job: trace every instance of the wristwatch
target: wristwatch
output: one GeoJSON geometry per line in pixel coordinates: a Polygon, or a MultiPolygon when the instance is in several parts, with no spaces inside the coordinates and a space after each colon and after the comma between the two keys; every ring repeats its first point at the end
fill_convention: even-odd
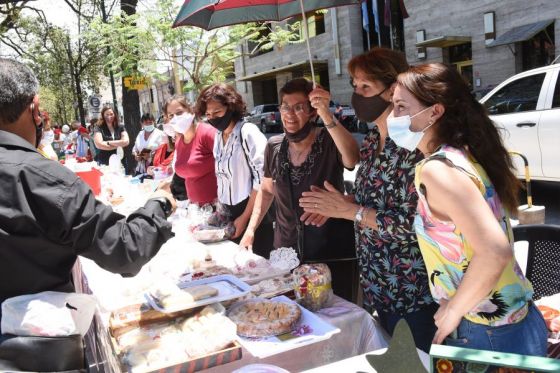
{"type": "Polygon", "coordinates": [[[164,212],[166,218],[168,218],[172,213],[172,205],[168,198],[162,197],[151,198],[150,200],[159,202],[164,212]]]}
{"type": "Polygon", "coordinates": [[[355,215],[354,221],[358,223],[358,224],[362,223],[364,217],[364,213],[363,215],[365,208],[362,206],[360,206],[355,215]]]}

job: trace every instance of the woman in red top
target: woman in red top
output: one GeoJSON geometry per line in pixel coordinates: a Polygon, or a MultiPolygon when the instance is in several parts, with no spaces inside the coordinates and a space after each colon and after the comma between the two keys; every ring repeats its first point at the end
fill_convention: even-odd
{"type": "Polygon", "coordinates": [[[190,202],[202,205],[215,202],[217,195],[217,184],[214,166],[215,162],[213,154],[214,140],[216,129],[206,123],[195,121],[193,112],[184,96],[175,95],[169,99],[167,105],[167,113],[171,126],[176,133],[175,144],[176,157],[175,164],[175,172],[184,179],[187,193],[190,202]]]}

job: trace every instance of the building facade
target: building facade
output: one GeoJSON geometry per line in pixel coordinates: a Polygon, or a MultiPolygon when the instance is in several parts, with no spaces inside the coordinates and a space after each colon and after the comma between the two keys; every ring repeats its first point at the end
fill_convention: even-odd
{"type": "Polygon", "coordinates": [[[408,61],[412,64],[431,62],[442,62],[455,65],[475,91],[481,95],[507,78],[517,73],[552,63],[556,56],[560,56],[560,2],[556,0],[543,0],[537,1],[515,0],[500,1],[488,0],[429,0],[406,0],[406,7],[411,17],[404,19],[405,49],[408,61]]]}
{"type": "MultiPolygon", "coordinates": [[[[308,21],[310,36],[311,53],[317,82],[331,91],[333,101],[348,105],[351,97],[352,89],[349,83],[350,78],[347,69],[348,61],[355,55],[363,53],[362,18],[360,5],[351,5],[326,10],[309,16],[308,21]]],[[[273,50],[263,53],[255,53],[248,55],[252,47],[249,41],[239,47],[242,54],[235,62],[236,87],[246,101],[248,110],[252,109],[255,105],[278,103],[278,91],[286,82],[294,78],[301,77],[311,78],[307,51],[305,42],[287,45],[280,49],[275,46],[273,50]]]]}

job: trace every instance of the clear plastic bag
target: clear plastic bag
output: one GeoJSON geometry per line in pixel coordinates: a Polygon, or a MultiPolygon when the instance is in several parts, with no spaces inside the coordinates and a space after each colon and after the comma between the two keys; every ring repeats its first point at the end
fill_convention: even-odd
{"type": "Polygon", "coordinates": [[[2,333],[23,336],[68,336],[76,334],[86,335],[95,312],[96,300],[92,295],[84,294],[47,291],[39,293],[14,297],[5,300],[2,304],[2,314],[1,325],[2,333]]]}

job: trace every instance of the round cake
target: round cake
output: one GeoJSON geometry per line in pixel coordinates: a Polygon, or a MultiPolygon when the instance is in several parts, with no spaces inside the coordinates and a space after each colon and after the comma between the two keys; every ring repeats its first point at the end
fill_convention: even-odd
{"type": "Polygon", "coordinates": [[[241,336],[250,337],[265,337],[278,335],[291,332],[301,317],[301,311],[298,305],[294,303],[287,303],[262,299],[247,300],[233,305],[228,313],[228,317],[237,325],[237,334],[241,336]]]}

